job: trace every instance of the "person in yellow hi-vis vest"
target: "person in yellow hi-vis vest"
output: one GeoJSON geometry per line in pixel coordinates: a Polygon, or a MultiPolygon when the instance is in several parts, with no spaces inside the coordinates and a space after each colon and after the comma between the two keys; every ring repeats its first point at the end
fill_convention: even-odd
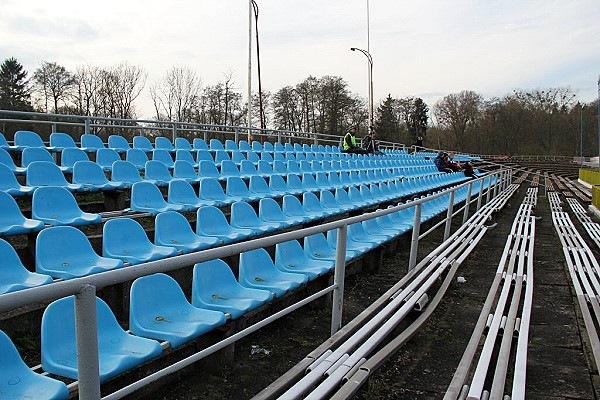
{"type": "Polygon", "coordinates": [[[351,127],[344,137],[342,145],[344,146],[342,152],[348,153],[367,154],[366,150],[365,150],[356,145],[356,127],[351,127]]]}

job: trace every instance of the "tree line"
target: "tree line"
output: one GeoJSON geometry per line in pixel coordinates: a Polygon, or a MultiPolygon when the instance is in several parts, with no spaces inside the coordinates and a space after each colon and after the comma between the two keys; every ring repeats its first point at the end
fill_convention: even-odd
{"type": "MultiPolygon", "coordinates": [[[[559,87],[533,90],[517,90],[500,98],[484,99],[482,95],[468,90],[447,95],[430,107],[418,96],[393,97],[390,93],[377,107],[374,118],[374,126],[378,139],[413,145],[420,136],[426,147],[452,149],[481,154],[529,154],[578,155],[582,144],[585,156],[598,154],[597,131],[597,102],[580,103],[570,88],[559,87]]],[[[153,105],[153,118],[160,120],[236,126],[247,125],[248,105],[240,88],[229,73],[217,84],[204,85],[196,71],[186,67],[172,67],[159,79],[147,85],[147,73],[143,67],[123,63],[109,67],[79,66],[73,72],[54,62],[43,61],[31,76],[15,58],[8,58],[0,66],[0,109],[131,119],[137,118],[136,102],[146,88],[153,105]]],[[[254,93],[252,97],[252,126],[299,132],[313,132],[341,136],[351,127],[358,127],[360,137],[368,128],[367,103],[363,97],[351,92],[348,84],[342,77],[325,75],[319,78],[310,76],[295,85],[286,86],[275,92],[254,93]],[[260,103],[265,112],[259,112],[260,103]]]]}

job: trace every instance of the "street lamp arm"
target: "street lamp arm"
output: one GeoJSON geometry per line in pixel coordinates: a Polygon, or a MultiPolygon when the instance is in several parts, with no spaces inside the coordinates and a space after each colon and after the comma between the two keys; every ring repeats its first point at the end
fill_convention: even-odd
{"type": "Polygon", "coordinates": [[[357,50],[364,54],[367,58],[371,66],[373,65],[373,60],[371,55],[368,51],[361,49],[353,47],[349,50],[354,51],[356,51],[357,50]]]}

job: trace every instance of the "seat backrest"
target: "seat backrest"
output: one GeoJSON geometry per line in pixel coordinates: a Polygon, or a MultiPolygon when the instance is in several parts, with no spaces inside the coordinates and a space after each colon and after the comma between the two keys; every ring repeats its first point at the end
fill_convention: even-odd
{"type": "Polygon", "coordinates": [[[185,138],[177,137],[179,138],[175,138],[175,149],[187,150],[190,151],[192,150],[192,146],[189,141],[185,138]]]}
{"type": "Polygon", "coordinates": [[[221,175],[214,163],[214,162],[211,161],[201,160],[199,162],[199,174],[198,172],[199,177],[204,178],[213,178],[217,179],[221,177],[221,175]]]}
{"type": "Polygon", "coordinates": [[[134,136],[133,139],[133,148],[142,150],[146,152],[150,152],[154,150],[154,147],[148,138],[143,136],[134,136]]]}
{"type": "Polygon", "coordinates": [[[59,149],[74,148],[78,148],[73,138],[69,134],[65,133],[57,132],[53,132],[50,136],[50,146],[59,149]]]}
{"type": "Polygon", "coordinates": [[[35,161],[28,165],[26,180],[28,186],[68,186],[68,183],[64,175],[59,168],[54,162],[42,161],[35,161]]]}
{"type": "Polygon", "coordinates": [[[103,230],[103,256],[111,258],[111,254],[132,254],[139,250],[145,250],[153,246],[148,237],[143,227],[135,220],[128,218],[117,218],[108,220],[104,225],[103,230]]]}
{"type": "Polygon", "coordinates": [[[219,208],[212,206],[207,206],[203,207],[200,207],[197,212],[197,221],[196,230],[197,234],[210,236],[215,235],[226,234],[231,230],[231,226],[223,213],[219,208]]]}
{"type": "Polygon", "coordinates": [[[279,194],[284,193],[289,193],[290,189],[287,185],[282,176],[278,175],[273,175],[270,177],[269,184],[269,188],[274,192],[279,192],[279,194]]]}
{"type": "Polygon", "coordinates": [[[276,201],[270,198],[264,198],[259,201],[259,218],[266,221],[279,221],[286,220],[287,218],[276,201]]]}
{"type": "Polygon", "coordinates": [[[226,194],[233,196],[240,196],[244,198],[250,197],[250,193],[248,188],[243,180],[239,177],[228,177],[226,185],[226,194]]]}
{"type": "Polygon", "coordinates": [[[210,152],[211,151],[209,151],[205,149],[201,149],[196,152],[196,157],[198,164],[202,161],[208,161],[214,164],[214,159],[210,152]]]}
{"type": "Polygon", "coordinates": [[[265,142],[264,141],[263,146],[264,151],[271,152],[271,153],[276,152],[283,152],[284,150],[283,145],[282,147],[281,143],[277,142],[274,144],[270,142],[265,142]]]}
{"type": "Polygon", "coordinates": [[[251,146],[253,151],[258,152],[262,152],[263,150],[263,146],[260,142],[256,141],[252,141],[252,142],[251,146]]]}
{"type": "Polygon", "coordinates": [[[86,149],[95,150],[102,149],[106,148],[102,140],[99,136],[92,134],[83,134],[81,137],[81,147],[86,149]]]}
{"type": "Polygon", "coordinates": [[[0,149],[0,164],[2,164],[8,167],[11,171],[15,171],[16,170],[16,166],[11,156],[5,149],[1,148],[0,149]]]}
{"type": "Polygon", "coordinates": [[[61,165],[67,167],[73,167],[76,162],[81,161],[89,161],[89,157],[88,157],[87,153],[78,148],[65,148],[61,154],[61,165]]]}
{"type": "Polygon", "coordinates": [[[183,179],[174,179],[169,182],[168,191],[168,201],[172,203],[181,204],[194,204],[199,200],[194,189],[190,183],[183,179]]]}
{"type": "Polygon", "coordinates": [[[123,136],[117,135],[110,135],[108,139],[108,147],[118,151],[119,152],[124,152],[130,149],[131,147],[127,140],[123,136]]]}
{"type": "Polygon", "coordinates": [[[246,202],[242,201],[233,203],[231,207],[231,213],[230,217],[232,226],[240,226],[244,227],[253,226],[260,222],[260,221],[253,207],[246,202]]]}
{"type": "Polygon", "coordinates": [[[135,165],[128,161],[118,160],[113,163],[111,175],[111,180],[131,184],[136,182],[140,182],[143,180],[138,170],[135,165]]]}
{"type": "Polygon", "coordinates": [[[155,239],[155,243],[163,243],[167,244],[176,243],[181,243],[187,241],[186,239],[195,237],[196,236],[185,216],[175,211],[166,211],[168,212],[163,212],[157,215],[155,219],[155,231],[154,235],[155,239]]]}
{"type": "Polygon", "coordinates": [[[227,198],[220,183],[216,179],[212,178],[205,178],[200,181],[199,190],[199,197],[204,199],[219,200],[223,200],[227,198]]]}
{"type": "Polygon", "coordinates": [[[225,150],[225,149],[222,142],[219,140],[215,138],[214,138],[210,140],[210,150],[212,151],[221,150],[225,150]]]}
{"type": "Polygon", "coordinates": [[[150,179],[166,181],[169,181],[173,178],[169,172],[167,165],[160,161],[155,160],[151,160],[146,163],[145,169],[146,179],[150,179]]]}
{"type": "Polygon", "coordinates": [[[192,163],[184,160],[177,160],[174,164],[173,177],[176,178],[194,179],[195,180],[199,178],[192,163]]]}
{"type": "Polygon", "coordinates": [[[260,176],[252,176],[249,180],[249,191],[253,193],[255,193],[272,196],[272,194],[270,189],[264,178],[260,176]]]}
{"type": "Polygon", "coordinates": [[[239,150],[241,151],[248,152],[253,150],[248,142],[249,141],[244,140],[240,140],[238,144],[239,150]]]}
{"type": "Polygon", "coordinates": [[[22,155],[21,162],[23,167],[26,167],[35,161],[43,161],[50,162],[55,164],[54,158],[52,156],[49,151],[44,148],[34,147],[28,147],[23,150],[22,155]]]}
{"type": "Polygon", "coordinates": [[[200,150],[209,150],[208,144],[206,143],[204,139],[200,138],[195,138],[193,141],[193,149],[200,150]]]}
{"type": "Polygon", "coordinates": [[[221,164],[221,175],[224,176],[239,176],[240,172],[234,162],[229,160],[223,160],[221,164]]]}
{"type": "Polygon", "coordinates": [[[171,155],[168,150],[162,149],[158,149],[154,150],[152,154],[152,159],[156,161],[160,161],[161,162],[168,167],[173,167],[174,163],[174,162],[171,155]]]}
{"type": "Polygon", "coordinates": [[[196,164],[196,162],[193,157],[191,152],[188,150],[177,150],[175,160],[178,161],[180,160],[185,161],[191,164],[196,164]]]}
{"type": "Polygon", "coordinates": [[[227,139],[225,142],[225,150],[232,151],[238,151],[240,150],[236,142],[230,139],[227,139]]]}
{"type": "Polygon", "coordinates": [[[89,184],[96,185],[102,185],[107,184],[108,180],[101,166],[91,161],[77,161],[73,167],[73,176],[72,174],[73,183],[89,184]]]}
{"type": "Polygon", "coordinates": [[[80,216],[82,212],[73,194],[63,187],[51,186],[37,188],[33,194],[32,203],[32,218],[43,220],[53,220],[59,217],[62,219],[65,218],[80,216]]]}
{"type": "Polygon", "coordinates": [[[163,207],[167,205],[162,193],[158,187],[152,183],[143,181],[134,183],[131,190],[131,208],[136,210],[137,206],[142,206],[143,208],[154,207],[163,207]]]}
{"type": "Polygon", "coordinates": [[[96,161],[99,165],[105,169],[111,169],[114,162],[122,160],[121,158],[115,149],[101,148],[96,151],[96,161]]]}
{"type": "Polygon", "coordinates": [[[174,150],[174,147],[172,141],[165,137],[160,136],[162,137],[157,137],[155,140],[155,147],[156,149],[160,149],[168,151],[170,151],[174,150]]]}
{"type": "Polygon", "coordinates": [[[126,161],[128,161],[135,165],[139,169],[145,169],[145,164],[149,159],[145,152],[141,149],[134,148],[127,150],[126,155],[126,161]]]}
{"type": "Polygon", "coordinates": [[[20,130],[15,133],[14,138],[14,142],[16,146],[23,147],[37,147],[44,148],[46,147],[41,138],[36,132],[30,131],[20,130]]]}

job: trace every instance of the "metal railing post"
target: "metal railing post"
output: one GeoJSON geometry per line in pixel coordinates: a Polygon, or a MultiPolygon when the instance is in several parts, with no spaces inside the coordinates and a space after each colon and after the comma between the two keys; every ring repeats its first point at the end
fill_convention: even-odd
{"type": "Polygon", "coordinates": [[[91,132],[91,122],[90,118],[86,118],[85,120],[84,129],[84,133],[86,134],[90,134],[91,132]]]}
{"type": "Polygon", "coordinates": [[[489,176],[489,180],[486,195],[486,204],[488,204],[490,200],[490,196],[492,185],[493,178],[495,175],[496,174],[492,174],[489,176]]]}
{"type": "Polygon", "coordinates": [[[208,133],[205,129],[203,132],[203,140],[208,143],[208,133]]]}
{"type": "Polygon", "coordinates": [[[502,169],[498,175],[494,174],[494,175],[496,178],[496,183],[494,186],[493,196],[495,199],[496,195],[497,197],[498,187],[501,183],[501,178],[503,173],[502,169]]]}
{"type": "Polygon", "coordinates": [[[471,182],[468,187],[466,198],[466,201],[464,210],[463,219],[462,223],[465,224],[468,218],[469,208],[471,200],[472,189],[473,187],[473,183],[471,182]]]}
{"type": "Polygon", "coordinates": [[[97,328],[96,300],[96,287],[90,284],[86,284],[79,293],[75,295],[75,315],[76,337],[76,345],[78,361],[79,395],[79,399],[101,399],[100,389],[99,366],[97,328]]]}
{"type": "Polygon", "coordinates": [[[478,196],[476,212],[477,210],[478,212],[481,207],[483,192],[484,188],[484,184],[485,178],[482,178],[480,182],[480,188],[478,196]]]}
{"type": "Polygon", "coordinates": [[[140,135],[141,137],[145,137],[145,131],[144,127],[140,127],[140,135]]]}
{"type": "Polygon", "coordinates": [[[236,129],[234,131],[234,139],[236,143],[239,143],[239,131],[240,130],[236,129]]]}
{"type": "Polygon", "coordinates": [[[278,143],[282,143],[282,136],[280,131],[278,131],[277,134],[277,141],[278,143]]]}
{"type": "Polygon", "coordinates": [[[416,265],[420,230],[421,210],[422,206],[420,203],[415,206],[415,213],[413,225],[410,254],[408,271],[412,270],[416,265]]]}
{"type": "Polygon", "coordinates": [[[346,254],[347,232],[347,225],[342,225],[338,230],[337,234],[336,255],[334,277],[334,282],[335,288],[333,292],[332,307],[331,335],[334,335],[342,326],[342,315],[344,290],[345,268],[346,254]]]}
{"type": "Polygon", "coordinates": [[[318,135],[316,134],[312,135],[314,136],[313,143],[316,146],[318,146],[319,142],[318,139],[318,135]]]}
{"type": "Polygon", "coordinates": [[[451,224],[453,212],[453,205],[455,196],[455,192],[454,190],[450,192],[450,197],[448,207],[446,220],[444,234],[444,241],[449,237],[451,228],[451,224]]]}
{"type": "Polygon", "coordinates": [[[172,125],[172,141],[174,144],[176,137],[177,139],[177,125],[178,124],[174,123],[172,125]]]}
{"type": "Polygon", "coordinates": [[[52,133],[58,132],[57,131],[57,125],[56,123],[52,123],[51,129],[52,127],[52,133]]]}

